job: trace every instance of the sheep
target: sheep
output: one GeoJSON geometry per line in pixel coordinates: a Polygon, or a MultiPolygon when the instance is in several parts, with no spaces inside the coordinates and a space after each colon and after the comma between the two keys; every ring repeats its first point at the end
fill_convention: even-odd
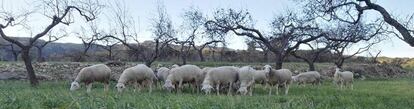
{"type": "Polygon", "coordinates": [[[129,83],[133,83],[135,87],[134,92],[135,92],[138,87],[138,91],[140,91],[142,86],[146,85],[144,83],[149,86],[149,90],[150,94],[152,92],[152,88],[153,80],[157,78],[152,70],[152,69],[143,64],[138,64],[138,65],[125,69],[118,80],[116,87],[118,90],[118,92],[122,92],[125,87],[125,84],[129,83]],[[140,86],[141,84],[141,88],[140,86]]]}
{"type": "Polygon", "coordinates": [[[286,69],[280,69],[276,70],[272,69],[270,65],[265,65],[264,67],[266,71],[269,71],[266,73],[266,77],[270,86],[269,95],[273,94],[272,93],[272,87],[276,87],[276,94],[279,95],[279,87],[284,87],[285,89],[285,95],[287,95],[289,90],[289,86],[291,82],[292,72],[290,70],[286,69]]]}
{"type": "Polygon", "coordinates": [[[241,67],[239,70],[238,79],[239,77],[240,86],[239,84],[240,88],[236,91],[239,92],[243,95],[247,95],[248,92],[251,97],[252,95],[252,91],[254,86],[255,80],[255,71],[252,67],[248,66],[243,66],[245,67],[241,67]]]}
{"type": "MultiPolygon", "coordinates": [[[[198,66],[192,65],[184,65],[179,67],[173,68],[170,70],[170,74],[167,77],[163,86],[166,90],[170,92],[173,90],[178,89],[175,91],[180,92],[184,83],[191,83],[196,87],[192,87],[194,92],[194,88],[196,88],[199,86],[201,79],[202,72],[200,68],[198,66]],[[176,86],[177,84],[178,86],[178,87],[176,86]]],[[[197,91],[198,93],[198,90],[197,91]]]]}
{"type": "Polygon", "coordinates": [[[322,83],[321,82],[321,76],[319,72],[315,71],[309,71],[307,72],[301,73],[295,76],[292,76],[292,80],[295,82],[298,82],[298,85],[303,84],[304,86],[304,83],[312,83],[313,85],[318,84],[322,83]]]}
{"type": "Polygon", "coordinates": [[[179,65],[175,64],[171,66],[171,68],[175,68],[180,67],[179,65]]]}
{"type": "Polygon", "coordinates": [[[207,73],[202,85],[202,90],[207,94],[209,94],[213,88],[214,85],[216,88],[217,95],[219,95],[220,89],[220,85],[227,85],[229,86],[228,93],[226,94],[230,95],[231,93],[232,88],[233,84],[237,82],[238,80],[238,69],[237,67],[229,66],[221,66],[223,67],[219,67],[213,68],[207,73]]]}
{"type": "Polygon", "coordinates": [[[105,92],[108,91],[110,78],[111,76],[111,69],[107,66],[104,64],[98,64],[96,65],[91,66],[83,68],[82,68],[76,77],[76,78],[71,84],[70,90],[74,91],[80,88],[80,86],[79,82],[84,82],[87,87],[87,91],[88,93],[91,92],[92,84],[94,82],[99,82],[104,83],[104,90],[105,92]]]}
{"type": "Polygon", "coordinates": [[[266,89],[267,86],[267,82],[266,73],[269,71],[263,70],[257,70],[254,72],[255,82],[256,83],[261,84],[265,86],[266,89]]]}
{"type": "Polygon", "coordinates": [[[335,70],[333,81],[334,79],[334,83],[336,83],[336,85],[340,85],[340,89],[342,89],[343,85],[344,86],[350,85],[351,89],[353,89],[353,72],[348,71],[344,71],[342,72],[341,73],[340,68],[336,68],[336,72],[335,70]]]}
{"type": "Polygon", "coordinates": [[[204,67],[202,70],[202,79],[203,81],[205,77],[208,72],[209,71],[213,68],[211,67],[204,67]]]}
{"type": "Polygon", "coordinates": [[[159,81],[160,80],[165,82],[166,79],[169,74],[170,69],[169,69],[165,67],[162,67],[157,70],[157,75],[156,75],[159,81]]]}

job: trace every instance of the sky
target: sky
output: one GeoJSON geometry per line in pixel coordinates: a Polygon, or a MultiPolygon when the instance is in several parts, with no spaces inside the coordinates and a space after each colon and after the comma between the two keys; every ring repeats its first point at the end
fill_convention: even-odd
{"type": "MultiPolygon", "coordinates": [[[[199,8],[204,13],[210,15],[215,9],[222,8],[247,9],[252,15],[255,22],[255,27],[266,32],[269,26],[268,24],[274,16],[282,13],[288,10],[295,10],[301,8],[298,3],[291,0],[163,0],[166,9],[172,21],[177,29],[181,23],[182,24],[181,16],[184,10],[192,6],[199,8]]],[[[157,0],[124,0],[131,15],[135,19],[139,38],[140,41],[149,40],[153,37],[150,30],[151,20],[156,13],[157,0]]],[[[414,47],[411,47],[404,42],[394,37],[390,37],[389,39],[377,45],[371,52],[375,53],[380,50],[382,51],[380,56],[395,57],[414,57],[414,47]]],[[[382,6],[395,16],[399,16],[403,17],[414,14],[414,0],[398,0],[398,2],[391,0],[371,0],[382,6]]],[[[1,5],[3,9],[15,12],[34,9],[36,7],[31,5],[34,0],[2,0],[1,5]]],[[[247,47],[244,43],[244,37],[231,36],[228,41],[229,47],[235,49],[246,49],[247,47]]],[[[11,34],[11,36],[30,36],[31,33],[36,33],[41,30],[31,30],[32,32],[19,28],[6,29],[6,33],[11,34]]],[[[45,27],[45,21],[51,21],[46,19],[42,15],[38,14],[28,19],[32,28],[40,25],[45,27]]],[[[78,31],[81,24],[85,22],[81,20],[79,21],[75,21],[75,24],[65,28],[71,31],[78,31]]],[[[81,43],[81,41],[75,37],[70,37],[59,40],[58,42],[77,43],[81,43]]],[[[380,16],[376,11],[370,11],[365,13],[368,18],[376,18],[380,16]]],[[[109,25],[104,23],[111,21],[101,20],[102,28],[109,25]]],[[[108,15],[103,14],[102,16],[107,17],[108,15]]],[[[368,56],[366,53],[361,56],[368,56]]]]}

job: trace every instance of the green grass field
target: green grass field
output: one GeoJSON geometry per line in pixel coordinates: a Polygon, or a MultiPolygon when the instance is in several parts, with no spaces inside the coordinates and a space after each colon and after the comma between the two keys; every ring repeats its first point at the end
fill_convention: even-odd
{"type": "Polygon", "coordinates": [[[90,94],[87,94],[84,86],[79,90],[73,92],[69,91],[69,82],[57,81],[59,82],[42,82],[40,86],[36,88],[29,87],[29,84],[25,81],[0,81],[0,109],[31,109],[47,108],[72,109],[76,108],[89,109],[91,108],[96,109],[119,109],[138,108],[142,109],[163,108],[170,108],[174,109],[178,108],[191,109],[196,108],[229,109],[252,108],[257,108],[261,109],[268,108],[275,108],[280,109],[289,108],[302,109],[300,108],[347,109],[352,109],[356,108],[365,109],[371,108],[376,109],[409,109],[414,107],[414,81],[409,79],[400,79],[396,80],[372,80],[356,81],[354,84],[354,90],[347,89],[345,90],[340,90],[334,87],[330,81],[326,81],[322,86],[314,87],[309,85],[305,87],[293,85],[288,96],[278,96],[276,95],[268,96],[266,91],[260,86],[256,87],[253,96],[241,96],[237,95],[231,96],[224,95],[218,96],[214,94],[208,95],[193,93],[189,90],[184,90],[184,92],[179,94],[173,93],[168,93],[158,88],[151,94],[144,90],[140,92],[134,92],[130,89],[121,94],[117,93],[112,83],[111,90],[107,93],[103,92],[103,85],[99,84],[95,85],[90,94]]]}

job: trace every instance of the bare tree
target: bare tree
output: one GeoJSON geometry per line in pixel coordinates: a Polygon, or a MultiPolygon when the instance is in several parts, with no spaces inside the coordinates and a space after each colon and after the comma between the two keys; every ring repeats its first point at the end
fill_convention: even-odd
{"type": "Polygon", "coordinates": [[[115,47],[118,45],[119,45],[120,42],[116,40],[115,40],[112,38],[106,38],[98,40],[97,44],[98,43],[99,43],[98,46],[107,51],[107,59],[113,61],[114,59],[114,55],[115,55],[117,54],[113,52],[115,47]]]}
{"type": "Polygon", "coordinates": [[[369,56],[371,57],[370,62],[375,64],[378,63],[379,63],[378,58],[382,51],[380,51],[382,50],[378,51],[375,55],[371,53],[373,52],[369,52],[369,56]]]}
{"type": "Polygon", "coordinates": [[[97,46],[96,42],[102,39],[99,39],[103,37],[101,33],[98,28],[98,27],[95,22],[89,22],[89,28],[87,29],[83,27],[81,27],[81,33],[76,33],[78,38],[81,39],[83,47],[83,52],[82,50],[81,54],[75,61],[79,62],[81,61],[85,61],[84,58],[87,57],[88,57],[88,51],[95,46],[95,47],[97,46]]]}
{"type": "Polygon", "coordinates": [[[4,47],[5,51],[10,52],[12,54],[13,58],[14,61],[18,61],[18,56],[20,55],[21,51],[22,50],[15,45],[13,44],[0,44],[0,46],[4,47]]]}
{"type": "Polygon", "coordinates": [[[45,47],[49,44],[58,40],[64,37],[67,37],[68,35],[68,33],[64,30],[62,29],[61,28],[60,33],[64,33],[62,34],[58,36],[57,37],[58,33],[53,33],[52,30],[47,34],[48,40],[42,41],[37,41],[34,45],[34,47],[36,47],[38,52],[37,57],[38,55],[37,60],[37,61],[42,62],[44,62],[46,60],[44,56],[43,55],[43,51],[44,47],[45,47]]]}
{"type": "Polygon", "coordinates": [[[245,36],[264,44],[271,51],[276,55],[276,69],[281,69],[282,67],[284,58],[293,50],[299,47],[300,44],[309,42],[325,35],[324,33],[318,32],[319,30],[316,26],[315,28],[312,21],[302,19],[294,13],[290,12],[287,14],[278,16],[274,18],[271,24],[272,31],[270,35],[265,35],[259,30],[255,28],[252,24],[252,19],[249,13],[243,10],[237,11],[230,9],[226,10],[224,9],[220,9],[215,12],[213,19],[206,22],[206,25],[209,31],[217,31],[225,33],[231,32],[239,36],[245,36]]]}
{"type": "Polygon", "coordinates": [[[382,23],[378,23],[381,25],[373,24],[365,24],[362,22],[360,22],[356,24],[350,24],[338,23],[335,28],[330,30],[329,35],[330,36],[325,38],[327,38],[329,43],[333,43],[333,46],[329,48],[333,52],[337,59],[335,62],[336,66],[340,68],[342,67],[345,60],[368,50],[374,45],[384,40],[381,36],[381,35],[385,33],[383,26],[382,28],[382,23]],[[353,53],[348,53],[348,55],[345,54],[351,47],[357,43],[361,43],[359,42],[364,42],[367,44],[365,45],[357,45],[357,50],[353,53]],[[329,41],[333,41],[334,42],[329,42],[329,41]]]}
{"type": "Polygon", "coordinates": [[[212,34],[206,31],[204,24],[206,21],[206,19],[203,14],[199,9],[194,7],[191,7],[185,11],[183,15],[183,26],[184,30],[183,34],[188,38],[186,39],[188,43],[193,49],[197,51],[198,55],[199,55],[200,61],[205,61],[204,55],[203,54],[203,50],[206,46],[214,43],[218,43],[224,41],[222,35],[212,34]],[[196,44],[197,41],[201,43],[198,47],[196,44]]]}
{"type": "Polygon", "coordinates": [[[399,38],[404,41],[411,46],[414,47],[414,30],[412,21],[413,19],[413,15],[409,16],[405,21],[398,21],[399,18],[392,16],[385,8],[380,5],[369,0],[296,0],[300,2],[305,2],[305,7],[307,7],[307,13],[312,13],[314,16],[323,18],[327,20],[331,20],[334,19],[353,24],[360,22],[362,17],[364,17],[363,14],[372,10],[380,13],[385,22],[393,27],[401,34],[394,34],[399,38]]]}
{"type": "Polygon", "coordinates": [[[7,28],[7,27],[11,27],[15,26],[23,21],[29,16],[31,12],[23,14],[20,16],[13,16],[13,14],[6,12],[0,12],[2,18],[4,22],[0,23],[0,36],[9,42],[14,44],[18,46],[22,49],[22,58],[25,64],[28,73],[28,77],[32,86],[37,86],[39,82],[36,77],[35,72],[33,68],[30,54],[30,50],[34,45],[38,39],[44,36],[52,29],[61,23],[67,25],[73,23],[73,12],[77,12],[84,18],[88,21],[94,20],[101,7],[97,1],[87,0],[89,1],[63,1],[54,0],[50,1],[45,1],[41,2],[43,7],[39,9],[44,9],[44,14],[52,20],[44,29],[44,30],[30,38],[30,40],[28,43],[24,43],[9,36],[3,30],[7,28]]]}
{"type": "Polygon", "coordinates": [[[305,45],[310,49],[308,50],[303,50],[300,52],[299,53],[299,48],[295,49],[292,53],[291,51],[291,55],[304,61],[308,64],[309,68],[309,71],[314,71],[316,70],[315,65],[314,63],[319,59],[322,54],[327,53],[332,46],[333,46],[333,42],[330,42],[324,43],[324,39],[325,40],[327,39],[321,38],[316,40],[315,40],[311,42],[305,43],[302,44],[305,45]]]}
{"type": "Polygon", "coordinates": [[[150,45],[147,47],[139,42],[137,38],[138,37],[135,26],[135,22],[133,18],[129,14],[125,4],[121,4],[117,2],[116,3],[115,9],[113,11],[113,18],[115,18],[115,24],[116,26],[115,33],[112,33],[101,38],[112,38],[119,41],[123,45],[136,52],[140,58],[144,60],[146,65],[149,66],[158,58],[160,54],[162,49],[163,49],[169,44],[176,39],[174,35],[175,31],[172,26],[172,23],[168,16],[166,12],[165,7],[159,4],[157,10],[157,14],[153,20],[152,26],[153,26],[152,30],[154,34],[154,45],[150,45]],[[132,40],[136,42],[128,42],[132,40]]]}

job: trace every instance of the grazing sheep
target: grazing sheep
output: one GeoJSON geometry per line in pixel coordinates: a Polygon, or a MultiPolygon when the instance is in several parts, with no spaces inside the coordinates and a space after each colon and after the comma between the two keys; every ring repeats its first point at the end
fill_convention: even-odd
{"type": "Polygon", "coordinates": [[[184,83],[190,83],[196,87],[193,87],[193,90],[198,87],[201,82],[199,81],[203,80],[201,78],[202,73],[201,69],[197,66],[193,65],[184,65],[179,67],[173,68],[170,70],[170,74],[168,75],[164,85],[163,87],[167,90],[171,92],[173,90],[177,89],[178,92],[181,92],[182,87],[184,83]],[[176,88],[177,84],[179,86],[176,88]]]}
{"type": "Polygon", "coordinates": [[[252,67],[248,66],[244,66],[239,69],[239,73],[238,75],[240,84],[240,88],[236,91],[242,94],[243,95],[247,95],[248,92],[251,97],[252,95],[252,93],[255,81],[255,71],[252,67]]]}
{"type": "Polygon", "coordinates": [[[320,76],[319,72],[315,71],[310,71],[302,73],[301,73],[295,76],[292,76],[292,80],[295,82],[298,82],[298,85],[302,84],[304,85],[306,83],[312,83],[313,85],[318,84],[322,83],[321,82],[321,74],[320,76]]]}
{"type": "Polygon", "coordinates": [[[71,86],[70,90],[74,91],[80,88],[80,86],[79,82],[83,82],[87,86],[87,90],[88,94],[91,90],[92,84],[94,82],[100,82],[105,84],[104,89],[106,91],[107,91],[109,87],[109,83],[111,75],[111,69],[107,66],[104,64],[99,64],[87,67],[81,69],[76,78],[71,84],[71,86]]]}
{"type": "Polygon", "coordinates": [[[179,65],[175,64],[171,66],[171,68],[175,68],[180,67],[179,65]]]}
{"type": "Polygon", "coordinates": [[[118,92],[122,92],[125,87],[125,84],[129,83],[133,83],[135,87],[134,92],[138,88],[139,92],[143,86],[148,85],[150,89],[149,90],[150,94],[152,92],[152,88],[153,80],[157,78],[152,70],[152,69],[143,64],[138,64],[138,65],[125,69],[118,80],[116,87],[118,90],[118,92]]]}
{"type": "Polygon", "coordinates": [[[228,94],[229,96],[231,93],[232,88],[233,84],[237,82],[238,80],[238,69],[237,67],[229,66],[221,66],[223,67],[219,67],[213,68],[207,73],[205,78],[204,79],[202,89],[206,94],[209,94],[213,88],[214,85],[216,88],[217,95],[219,95],[220,89],[220,85],[224,85],[223,86],[227,85],[229,86],[227,95],[228,94]]]}
{"type": "Polygon", "coordinates": [[[158,80],[166,82],[165,81],[166,79],[169,74],[170,69],[169,69],[165,67],[162,67],[158,69],[157,72],[157,76],[158,80]]]}
{"type": "Polygon", "coordinates": [[[270,71],[262,70],[257,70],[254,72],[255,82],[255,83],[260,84],[264,86],[265,86],[266,89],[267,86],[267,82],[266,73],[270,71]]]}
{"type": "Polygon", "coordinates": [[[209,71],[213,68],[211,67],[204,67],[202,70],[202,79],[203,81],[205,77],[208,72],[209,71]]]}
{"type": "Polygon", "coordinates": [[[340,89],[342,89],[343,86],[347,87],[345,86],[350,85],[351,89],[353,89],[353,72],[347,71],[345,71],[341,72],[339,68],[336,68],[336,69],[333,80],[335,81],[333,82],[337,84],[335,85],[340,85],[340,89]]]}
{"type": "Polygon", "coordinates": [[[271,95],[273,87],[276,87],[276,93],[278,96],[279,92],[279,87],[284,87],[285,89],[285,95],[287,95],[289,90],[289,86],[291,82],[292,76],[292,72],[290,70],[286,69],[273,70],[270,65],[265,65],[264,67],[266,71],[269,71],[266,75],[268,82],[268,83],[270,86],[269,95],[271,95]]]}

